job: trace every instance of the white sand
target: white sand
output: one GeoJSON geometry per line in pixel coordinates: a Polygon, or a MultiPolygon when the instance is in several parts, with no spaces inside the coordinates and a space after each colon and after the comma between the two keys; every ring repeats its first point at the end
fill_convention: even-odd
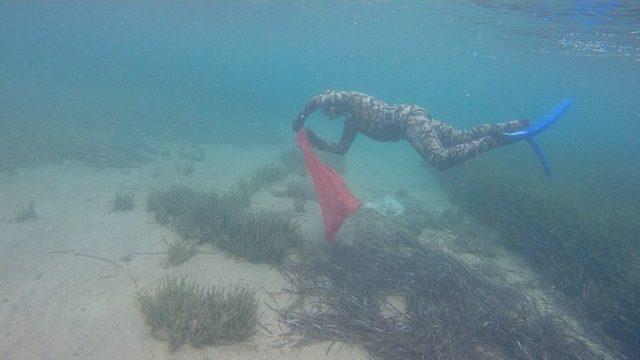
{"type": "MultiPolygon", "coordinates": [[[[165,250],[163,238],[170,241],[177,236],[169,228],[154,222],[153,215],[144,211],[144,199],[150,187],[177,182],[204,188],[224,189],[259,165],[276,158],[281,149],[271,148],[256,149],[222,147],[208,149],[205,162],[195,162],[196,172],[190,176],[176,175],[177,151],[169,158],[160,157],[152,164],[126,171],[114,169],[100,170],[72,165],[51,165],[0,176],[0,249],[2,253],[0,260],[0,359],[317,359],[366,359],[366,352],[349,344],[335,345],[327,355],[328,343],[318,343],[300,348],[280,347],[282,337],[275,313],[262,303],[271,301],[265,292],[273,292],[282,305],[289,299],[279,291],[288,286],[276,270],[266,265],[256,265],[230,258],[210,247],[201,247],[201,253],[178,267],[164,268],[161,264],[164,255],[133,255],[129,262],[118,260],[133,252],[160,252],[165,250]],[[259,320],[271,333],[259,327],[256,335],[244,344],[208,346],[196,349],[186,345],[171,353],[166,343],[153,337],[135,300],[136,288],[151,291],[160,279],[171,274],[185,275],[203,285],[223,286],[231,282],[239,282],[257,289],[260,300],[259,320]],[[17,202],[35,201],[38,220],[12,224],[7,220],[17,202]],[[115,192],[123,189],[134,191],[136,208],[127,212],[110,212],[110,204],[115,192]],[[102,260],[81,255],[94,255],[113,261],[123,268],[102,260]]],[[[376,163],[347,161],[347,178],[355,193],[364,200],[402,188],[435,207],[447,207],[446,199],[417,158],[398,159],[397,154],[381,151],[365,142],[349,155],[357,158],[370,151],[379,151],[376,163]],[[422,175],[410,177],[405,172],[422,175]]],[[[309,201],[304,219],[304,230],[308,241],[322,241],[322,228],[318,205],[309,201]]],[[[254,206],[280,208],[293,206],[286,200],[262,193],[253,198],[254,206]]]]}

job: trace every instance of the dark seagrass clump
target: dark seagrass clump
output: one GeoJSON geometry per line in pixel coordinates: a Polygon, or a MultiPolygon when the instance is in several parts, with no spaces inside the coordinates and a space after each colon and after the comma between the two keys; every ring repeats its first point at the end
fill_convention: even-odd
{"type": "Polygon", "coordinates": [[[258,306],[255,290],[239,285],[232,285],[228,288],[213,288],[207,289],[185,279],[167,278],[161,281],[154,293],[139,292],[137,298],[141,306],[147,322],[151,327],[153,335],[168,342],[173,351],[186,342],[195,347],[223,342],[236,341],[242,341],[252,336],[257,319],[257,310],[258,306]]]}
{"type": "Polygon", "coordinates": [[[287,170],[287,172],[296,174],[300,176],[306,176],[306,171],[304,161],[302,154],[300,150],[296,148],[290,148],[281,152],[279,157],[281,162],[287,170]]]}
{"type": "Polygon", "coordinates": [[[503,162],[497,158],[484,158],[465,167],[463,177],[459,170],[441,175],[443,187],[460,207],[482,223],[490,226],[498,232],[500,245],[521,256],[572,302],[571,306],[591,320],[599,329],[622,344],[624,355],[631,359],[640,357],[640,253],[640,194],[637,181],[636,168],[627,168],[625,164],[606,161],[597,165],[589,158],[590,167],[579,166],[580,162],[566,161],[562,166],[564,176],[551,185],[527,172],[528,167],[523,163],[506,172],[503,162]],[[568,179],[586,179],[577,182],[568,179]]]}
{"type": "Polygon", "coordinates": [[[179,239],[167,244],[166,261],[166,266],[177,266],[181,264],[189,259],[197,253],[197,247],[196,242],[182,239],[179,239]]]}
{"type": "Polygon", "coordinates": [[[239,204],[243,206],[249,206],[251,202],[251,199],[255,193],[259,191],[249,179],[245,178],[241,178],[232,186],[231,190],[231,194],[237,199],[239,204]]]}
{"type": "Polygon", "coordinates": [[[314,190],[312,185],[305,181],[300,180],[298,181],[290,181],[287,185],[285,191],[286,196],[294,198],[294,199],[313,200],[316,198],[314,190]]]}
{"type": "Polygon", "coordinates": [[[147,210],[155,212],[158,222],[171,225],[182,238],[192,240],[198,243],[212,243],[234,255],[245,258],[252,262],[263,262],[276,265],[284,260],[289,252],[300,244],[300,231],[298,226],[293,220],[291,215],[268,210],[248,210],[244,191],[237,189],[227,193],[195,190],[187,187],[175,185],[166,189],[152,189],[147,198],[147,210]]]}
{"type": "Polygon", "coordinates": [[[21,223],[27,221],[32,221],[38,218],[37,214],[35,211],[35,205],[33,200],[26,205],[24,203],[20,203],[14,208],[11,216],[10,221],[16,223],[21,223]]]}
{"type": "Polygon", "coordinates": [[[299,214],[304,212],[305,210],[305,206],[306,202],[304,199],[300,198],[294,198],[294,211],[299,214]]]}
{"type": "Polygon", "coordinates": [[[231,220],[229,228],[226,232],[224,237],[217,241],[216,245],[232,253],[243,257],[252,262],[262,262],[272,264],[279,264],[285,259],[291,249],[297,248],[301,241],[301,233],[298,224],[294,222],[290,215],[269,210],[248,210],[237,213],[231,220]]]}
{"type": "Polygon", "coordinates": [[[605,358],[568,330],[562,319],[530,296],[518,288],[506,285],[494,274],[485,269],[472,268],[439,250],[419,245],[409,246],[379,246],[363,243],[356,245],[337,245],[330,248],[325,256],[316,255],[285,263],[282,272],[300,298],[280,311],[280,321],[289,327],[289,339],[300,344],[315,341],[337,341],[358,344],[365,348],[373,358],[386,359],[590,359],[605,358]]]}
{"type": "Polygon", "coordinates": [[[248,180],[255,192],[263,188],[271,184],[284,179],[287,175],[287,168],[279,164],[271,163],[262,166],[256,169],[250,176],[248,180]]]}
{"type": "Polygon", "coordinates": [[[179,233],[188,239],[197,239],[200,243],[208,240],[201,237],[216,236],[223,229],[221,222],[225,215],[239,211],[244,205],[240,200],[235,192],[225,193],[221,192],[197,190],[181,185],[173,185],[165,188],[153,189],[149,192],[146,201],[146,209],[155,213],[155,217],[158,222],[164,224],[170,224],[176,227],[179,233]],[[206,228],[207,232],[198,231],[206,228]]]}
{"type": "Polygon", "coordinates": [[[111,211],[127,211],[132,209],[135,207],[134,202],[134,197],[135,197],[134,193],[127,191],[122,191],[114,193],[114,198],[111,203],[111,211]]]}
{"type": "Polygon", "coordinates": [[[155,213],[155,220],[162,224],[167,223],[176,217],[180,217],[182,211],[188,208],[189,204],[193,203],[197,195],[196,196],[196,191],[186,186],[178,185],[173,185],[162,188],[152,188],[146,198],[146,210],[155,213]]]}

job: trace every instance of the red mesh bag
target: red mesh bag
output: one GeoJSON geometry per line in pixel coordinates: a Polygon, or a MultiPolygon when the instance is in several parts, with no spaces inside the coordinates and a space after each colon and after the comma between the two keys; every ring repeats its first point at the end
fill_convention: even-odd
{"type": "Polygon", "coordinates": [[[347,217],[360,208],[361,202],[353,196],[342,177],[334,170],[330,167],[325,165],[315,153],[305,134],[304,129],[297,133],[296,140],[303,153],[305,165],[313,180],[318,200],[321,207],[325,228],[325,233],[326,239],[329,243],[333,243],[338,232],[347,217]]]}

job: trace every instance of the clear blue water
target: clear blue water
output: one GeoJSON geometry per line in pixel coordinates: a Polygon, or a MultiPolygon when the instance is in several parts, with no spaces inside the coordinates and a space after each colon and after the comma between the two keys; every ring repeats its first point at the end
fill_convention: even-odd
{"type": "MultiPolygon", "coordinates": [[[[536,117],[564,96],[573,96],[577,102],[570,119],[558,125],[556,139],[568,140],[581,152],[595,141],[612,151],[637,146],[640,43],[638,7],[626,0],[594,20],[578,6],[596,2],[500,2],[496,1],[401,3],[326,1],[298,4],[265,1],[174,4],[51,4],[3,3],[0,8],[0,62],[2,74],[3,121],[7,113],[45,111],[59,101],[60,91],[37,91],[47,86],[58,86],[79,91],[83,101],[65,97],[73,108],[57,110],[60,117],[82,116],[86,121],[125,121],[154,131],[184,112],[200,120],[195,126],[214,132],[252,127],[268,130],[272,137],[290,136],[285,131],[298,110],[312,95],[327,88],[350,89],[365,92],[391,102],[422,104],[435,116],[461,126],[518,117],[536,117]],[[228,118],[231,124],[215,124],[210,118],[228,118]],[[110,103],[108,111],[99,103],[110,103]]],[[[199,132],[205,142],[211,134],[199,132]]]]}
{"type": "MultiPolygon", "coordinates": [[[[291,122],[311,96],[328,88],[365,92],[390,103],[413,103],[425,107],[434,116],[460,128],[524,117],[537,118],[566,96],[576,101],[569,113],[540,140],[552,159],[560,182],[589,183],[592,188],[621,188],[627,193],[611,195],[637,198],[640,185],[640,4],[632,0],[534,1],[412,1],[320,1],[309,2],[233,1],[169,3],[163,2],[64,2],[0,2],[0,133],[0,145],[6,167],[51,161],[47,151],[61,144],[55,137],[72,130],[78,140],[87,136],[97,140],[107,133],[113,148],[136,151],[141,138],[185,141],[197,144],[228,143],[273,144],[294,143],[291,122]]],[[[376,161],[376,155],[389,149],[412,162],[421,161],[409,146],[382,144],[359,138],[354,145],[358,162],[376,161]]],[[[506,166],[517,166],[537,177],[541,172],[536,161],[520,148],[514,155],[506,148],[498,151],[506,166]]],[[[341,127],[316,115],[308,123],[327,137],[338,137],[341,127]]],[[[76,152],[72,145],[59,156],[76,152]]]]}

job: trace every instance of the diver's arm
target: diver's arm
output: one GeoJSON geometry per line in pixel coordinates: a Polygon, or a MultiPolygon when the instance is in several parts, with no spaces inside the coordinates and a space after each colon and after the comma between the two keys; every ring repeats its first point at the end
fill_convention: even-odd
{"type": "Polygon", "coordinates": [[[358,132],[355,121],[351,119],[347,119],[345,122],[343,132],[340,141],[336,143],[329,143],[319,137],[311,130],[306,130],[307,137],[312,146],[318,149],[339,155],[345,155],[352,144],[358,132]]]}
{"type": "Polygon", "coordinates": [[[300,130],[304,125],[305,119],[319,108],[325,105],[341,105],[345,103],[350,96],[350,92],[342,91],[328,90],[326,92],[313,96],[311,100],[306,104],[293,123],[293,130],[296,132],[300,130]]]}

